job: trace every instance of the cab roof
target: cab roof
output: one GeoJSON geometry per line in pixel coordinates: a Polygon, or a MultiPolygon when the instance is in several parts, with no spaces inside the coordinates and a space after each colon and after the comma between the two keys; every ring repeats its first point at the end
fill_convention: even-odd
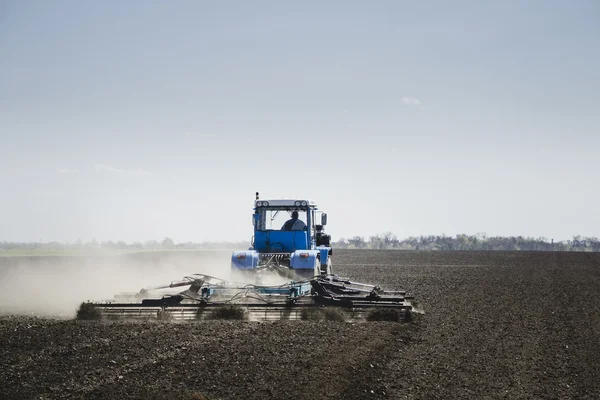
{"type": "Polygon", "coordinates": [[[258,207],[305,207],[309,206],[312,207],[316,207],[317,205],[315,201],[307,199],[268,199],[262,200],[255,200],[255,206],[258,207]]]}

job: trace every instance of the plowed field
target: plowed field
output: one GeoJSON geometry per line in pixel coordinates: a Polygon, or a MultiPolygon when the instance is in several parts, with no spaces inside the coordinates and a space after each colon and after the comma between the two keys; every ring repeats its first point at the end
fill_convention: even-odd
{"type": "MultiPolygon", "coordinates": [[[[16,271],[26,266],[28,275],[32,272],[68,281],[80,259],[19,260],[0,257],[0,275],[3,291],[2,303],[11,305],[5,312],[15,313],[15,296],[21,291],[29,300],[19,314],[0,317],[0,398],[13,399],[83,398],[88,399],[234,399],[296,398],[319,399],[495,399],[499,398],[600,399],[600,255],[583,253],[435,252],[359,251],[335,251],[335,272],[361,282],[381,284],[385,289],[405,289],[415,296],[424,312],[411,323],[344,323],[328,321],[295,321],[268,323],[233,321],[216,321],[192,323],[151,322],[87,321],[31,316],[48,304],[35,303],[36,293],[46,303],[42,281],[26,287],[27,279],[18,281],[16,271]]],[[[153,269],[201,265],[204,255],[200,252],[174,256],[164,254],[129,256],[127,268],[143,269],[146,262],[151,261],[153,269]]],[[[94,264],[101,272],[103,263],[94,264]]]]}

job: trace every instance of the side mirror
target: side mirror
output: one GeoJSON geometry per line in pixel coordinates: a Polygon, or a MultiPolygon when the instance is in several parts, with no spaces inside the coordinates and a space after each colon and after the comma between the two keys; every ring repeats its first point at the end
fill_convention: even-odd
{"type": "Polygon", "coordinates": [[[327,223],[327,214],[325,213],[324,212],[321,216],[321,225],[325,226],[327,223]]]}

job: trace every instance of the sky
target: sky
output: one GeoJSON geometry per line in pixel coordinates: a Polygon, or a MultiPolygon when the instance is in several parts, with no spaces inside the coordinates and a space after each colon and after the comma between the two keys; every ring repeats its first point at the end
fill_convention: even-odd
{"type": "Polygon", "coordinates": [[[346,1],[64,1],[0,0],[0,241],[154,240],[170,237],[177,242],[247,240],[252,236],[251,213],[256,190],[265,198],[311,198],[328,214],[328,231],[334,239],[392,231],[401,238],[420,234],[456,234],[521,235],[565,240],[576,234],[600,237],[600,187],[598,183],[600,161],[600,3],[596,1],[346,1]]]}

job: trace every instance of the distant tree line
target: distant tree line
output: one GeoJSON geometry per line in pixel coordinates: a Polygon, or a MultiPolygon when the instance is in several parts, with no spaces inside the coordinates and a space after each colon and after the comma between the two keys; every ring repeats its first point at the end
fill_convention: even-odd
{"type": "Polygon", "coordinates": [[[437,250],[441,251],[466,250],[497,250],[520,251],[589,251],[596,252],[600,251],[600,240],[596,237],[585,237],[578,235],[569,240],[556,242],[543,237],[538,238],[518,236],[505,237],[497,236],[489,237],[483,233],[473,235],[459,234],[453,237],[444,235],[413,236],[400,240],[391,231],[386,233],[370,236],[367,240],[361,236],[357,236],[347,239],[342,238],[331,245],[337,248],[417,250],[437,250]]]}
{"type": "MultiPolygon", "coordinates": [[[[336,242],[332,243],[332,247],[347,249],[368,249],[425,250],[451,251],[460,250],[497,250],[520,251],[583,251],[600,252],[600,240],[596,237],[585,237],[578,235],[569,240],[555,242],[542,237],[537,238],[518,236],[505,237],[497,236],[490,237],[482,233],[474,235],[459,234],[453,237],[444,235],[413,236],[400,240],[392,231],[371,236],[366,239],[362,236],[355,236],[347,239],[341,238],[336,242]]],[[[239,249],[248,248],[249,243],[245,241],[235,242],[205,242],[197,243],[193,242],[175,243],[172,239],[167,237],[160,241],[152,241],[127,243],[123,241],[106,241],[98,242],[94,240],[85,243],[80,240],[74,243],[46,242],[0,242],[0,251],[7,250],[73,250],[96,249],[127,250],[172,250],[217,249],[239,249]]]]}

